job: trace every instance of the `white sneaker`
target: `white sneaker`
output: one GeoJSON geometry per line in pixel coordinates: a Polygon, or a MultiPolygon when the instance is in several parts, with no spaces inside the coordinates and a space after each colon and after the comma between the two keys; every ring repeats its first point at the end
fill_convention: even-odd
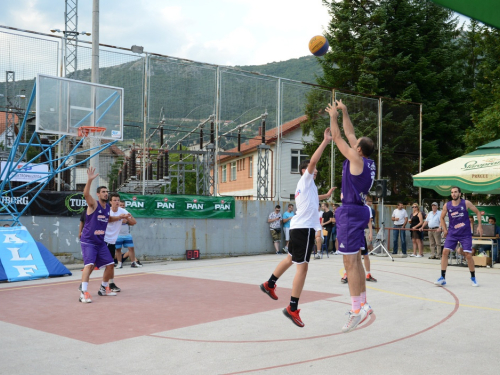
{"type": "Polygon", "coordinates": [[[117,294],[116,292],[112,291],[111,290],[109,286],[108,287],[104,287],[102,284],[98,292],[98,294],[101,296],[116,296],[117,294]]]}
{"type": "Polygon", "coordinates": [[[422,256],[421,255],[417,255],[416,258],[422,258],[422,256]]]}
{"type": "Polygon", "coordinates": [[[342,331],[343,333],[347,333],[355,329],[361,322],[365,320],[366,316],[366,312],[364,309],[360,309],[358,313],[354,313],[353,311],[349,311],[346,315],[350,315],[349,316],[347,323],[342,327],[342,331]]]}
{"type": "Polygon", "coordinates": [[[479,285],[477,282],[475,277],[471,277],[471,285],[474,287],[478,287],[479,285]]]}
{"type": "Polygon", "coordinates": [[[367,315],[371,315],[373,312],[373,310],[370,305],[366,302],[363,306],[362,309],[364,309],[367,315]]]}
{"type": "Polygon", "coordinates": [[[416,257],[416,255],[412,254],[411,253],[410,257],[416,257]]]}
{"type": "Polygon", "coordinates": [[[92,302],[90,294],[89,295],[88,291],[84,291],[86,292],[81,292],[80,296],[79,301],[83,303],[90,303],[92,302]]]}

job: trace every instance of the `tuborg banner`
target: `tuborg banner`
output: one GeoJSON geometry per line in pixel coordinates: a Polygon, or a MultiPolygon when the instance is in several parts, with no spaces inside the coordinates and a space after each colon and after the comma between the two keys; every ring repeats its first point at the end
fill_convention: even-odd
{"type": "Polygon", "coordinates": [[[155,195],[149,196],[126,194],[120,194],[121,199],[125,202],[125,208],[135,217],[166,218],[225,219],[233,219],[235,216],[235,201],[234,197],[212,197],[200,196],[178,195],[155,195]]]}

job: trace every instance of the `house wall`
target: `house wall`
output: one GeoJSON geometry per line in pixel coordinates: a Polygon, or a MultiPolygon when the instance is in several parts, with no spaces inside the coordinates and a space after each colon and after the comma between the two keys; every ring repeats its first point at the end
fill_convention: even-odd
{"type": "MultiPolygon", "coordinates": [[[[229,162],[225,163],[227,166],[227,179],[225,183],[221,182],[219,184],[219,194],[228,194],[241,196],[244,195],[254,195],[253,187],[254,185],[254,177],[249,177],[249,162],[248,157],[254,154],[249,154],[239,158],[238,159],[234,159],[229,162]],[[237,165],[236,180],[231,181],[231,163],[236,162],[237,165]],[[238,163],[242,163],[239,171],[238,168],[238,163]]],[[[219,168],[219,180],[222,181],[222,164],[219,168]]]]}
{"type": "Polygon", "coordinates": [[[281,143],[280,154],[279,156],[281,160],[280,176],[280,180],[276,187],[279,189],[276,199],[290,200],[290,194],[294,194],[298,182],[300,178],[300,173],[291,173],[291,150],[302,150],[304,147],[303,143],[304,141],[308,142],[312,140],[312,136],[302,136],[302,132],[301,129],[296,129],[295,131],[291,132],[283,137],[281,143]]]}

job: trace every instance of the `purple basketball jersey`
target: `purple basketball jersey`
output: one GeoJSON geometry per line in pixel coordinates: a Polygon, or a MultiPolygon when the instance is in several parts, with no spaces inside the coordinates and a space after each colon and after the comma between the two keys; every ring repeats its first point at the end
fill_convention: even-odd
{"type": "Polygon", "coordinates": [[[465,236],[471,237],[470,222],[468,216],[468,212],[465,201],[462,198],[457,206],[453,206],[452,201],[450,201],[446,204],[446,208],[448,212],[449,222],[448,234],[452,236],[457,238],[465,236]]]}
{"type": "Polygon", "coordinates": [[[105,243],[104,241],[104,237],[109,218],[110,212],[110,205],[107,203],[105,208],[102,208],[101,204],[98,202],[96,209],[91,215],[86,214],[86,219],[83,230],[82,229],[81,242],[83,243],[100,245],[105,243]]]}
{"type": "Polygon", "coordinates": [[[363,162],[364,164],[362,173],[356,176],[351,174],[350,169],[350,160],[345,160],[343,165],[342,180],[342,186],[341,190],[342,196],[342,203],[348,205],[365,205],[366,201],[366,197],[372,185],[375,178],[375,173],[376,167],[374,161],[363,157],[363,162]]]}

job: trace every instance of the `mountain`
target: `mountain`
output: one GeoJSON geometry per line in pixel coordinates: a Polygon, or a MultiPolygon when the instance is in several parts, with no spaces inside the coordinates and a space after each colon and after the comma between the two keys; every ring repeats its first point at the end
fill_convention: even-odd
{"type": "Polygon", "coordinates": [[[316,76],[322,76],[323,72],[321,67],[314,56],[311,55],[279,62],[274,62],[262,65],[236,66],[237,68],[248,71],[252,71],[277,77],[286,78],[303,82],[316,83],[316,76]]]}

